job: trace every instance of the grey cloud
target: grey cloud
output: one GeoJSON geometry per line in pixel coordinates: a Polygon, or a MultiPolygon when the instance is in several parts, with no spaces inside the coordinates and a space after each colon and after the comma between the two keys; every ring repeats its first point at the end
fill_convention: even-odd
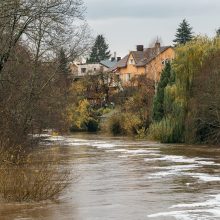
{"type": "Polygon", "coordinates": [[[159,18],[182,17],[186,17],[192,15],[201,15],[205,13],[212,14],[219,13],[220,3],[218,0],[190,0],[192,1],[186,0],[153,0],[155,1],[147,0],[110,0],[106,1],[102,0],[85,0],[88,10],[87,18],[90,20],[108,19],[115,18],[159,18]]]}

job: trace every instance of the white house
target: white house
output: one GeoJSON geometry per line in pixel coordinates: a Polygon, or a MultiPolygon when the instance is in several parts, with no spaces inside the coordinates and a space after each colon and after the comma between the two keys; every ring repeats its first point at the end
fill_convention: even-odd
{"type": "Polygon", "coordinates": [[[80,78],[89,75],[95,75],[101,72],[106,72],[111,68],[116,65],[117,61],[121,58],[116,59],[118,60],[112,58],[111,60],[104,60],[99,63],[89,64],[83,63],[85,64],[80,64],[72,63],[70,64],[70,68],[72,72],[75,77],[79,77],[80,78]]]}

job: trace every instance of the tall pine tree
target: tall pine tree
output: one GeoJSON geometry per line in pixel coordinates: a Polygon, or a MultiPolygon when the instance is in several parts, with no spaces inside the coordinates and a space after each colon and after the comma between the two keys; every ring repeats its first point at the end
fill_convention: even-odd
{"type": "Polygon", "coordinates": [[[192,32],[192,28],[189,23],[188,23],[186,19],[184,19],[180,24],[177,30],[175,37],[176,37],[173,41],[176,45],[180,44],[184,44],[189,41],[192,40],[193,36],[192,32]]]}
{"type": "Polygon", "coordinates": [[[165,88],[166,88],[168,84],[172,83],[174,81],[173,76],[171,72],[171,64],[169,63],[167,63],[161,74],[161,77],[159,83],[158,82],[157,92],[154,98],[153,107],[153,120],[156,121],[161,121],[164,116],[164,94],[165,88]]]}
{"type": "Polygon", "coordinates": [[[104,35],[98,35],[97,37],[91,53],[89,59],[87,59],[87,63],[98,63],[103,60],[108,59],[111,57],[110,51],[109,50],[109,46],[106,42],[104,37],[102,36],[104,35]]]}

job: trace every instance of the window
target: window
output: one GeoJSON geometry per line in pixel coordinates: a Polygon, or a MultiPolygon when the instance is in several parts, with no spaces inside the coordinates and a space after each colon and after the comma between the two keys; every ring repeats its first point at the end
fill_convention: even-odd
{"type": "Polygon", "coordinates": [[[131,77],[131,74],[129,73],[127,74],[126,74],[125,78],[126,76],[125,80],[126,82],[130,81],[131,77]]]}
{"type": "Polygon", "coordinates": [[[86,73],[86,68],[81,68],[81,72],[83,73],[86,73]]]}
{"type": "Polygon", "coordinates": [[[169,60],[171,59],[166,59],[162,61],[162,63],[164,66],[171,61],[169,60]]]}
{"type": "Polygon", "coordinates": [[[133,65],[134,64],[134,60],[132,59],[130,59],[129,62],[129,64],[133,65]]]}
{"type": "Polygon", "coordinates": [[[95,71],[98,69],[94,68],[94,72],[95,71]]]}

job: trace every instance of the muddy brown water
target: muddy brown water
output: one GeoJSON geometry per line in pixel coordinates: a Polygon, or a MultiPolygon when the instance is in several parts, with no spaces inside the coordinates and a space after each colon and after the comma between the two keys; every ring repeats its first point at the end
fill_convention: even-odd
{"type": "Polygon", "coordinates": [[[125,138],[116,138],[94,135],[80,134],[71,136],[45,137],[42,144],[47,146],[50,150],[45,150],[45,154],[58,154],[76,177],[68,188],[60,197],[58,201],[54,202],[32,203],[18,204],[20,203],[0,203],[0,220],[111,220],[184,220],[215,220],[220,219],[220,147],[175,145],[165,145],[157,143],[145,141],[136,141],[125,138]]]}

